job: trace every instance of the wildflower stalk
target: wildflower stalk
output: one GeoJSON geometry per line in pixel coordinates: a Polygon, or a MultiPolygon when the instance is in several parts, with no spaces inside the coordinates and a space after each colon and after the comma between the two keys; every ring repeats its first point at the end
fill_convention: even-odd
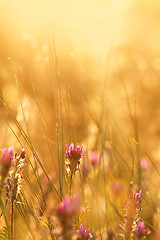
{"type": "Polygon", "coordinates": [[[73,143],[68,147],[68,145],[66,145],[66,154],[65,167],[67,174],[70,178],[69,177],[70,182],[69,185],[70,183],[69,190],[69,196],[71,196],[72,190],[72,185],[74,176],[77,170],[78,172],[81,160],[81,157],[85,155],[82,154],[83,146],[80,148],[77,144],[76,149],[73,143]]]}
{"type": "Polygon", "coordinates": [[[12,200],[11,205],[11,240],[15,239],[14,238],[14,200],[12,200]]]}
{"type": "Polygon", "coordinates": [[[73,220],[74,218],[77,214],[80,209],[79,204],[79,199],[80,198],[76,197],[72,200],[71,199],[68,195],[66,195],[63,202],[60,203],[57,209],[57,216],[59,220],[61,227],[61,236],[63,240],[71,240],[72,237],[74,233],[73,226],[73,220]]]}
{"type": "Polygon", "coordinates": [[[138,221],[139,221],[139,217],[141,209],[141,189],[139,192],[135,192],[135,194],[133,194],[133,190],[131,188],[132,193],[128,201],[125,202],[124,212],[123,223],[120,225],[121,229],[121,233],[118,234],[117,237],[118,240],[121,239],[128,240],[132,239],[132,238],[134,234],[134,230],[136,229],[138,221]]]}
{"type": "Polygon", "coordinates": [[[73,195],[72,194],[72,187],[73,179],[73,175],[71,175],[70,178],[70,183],[69,196],[73,195]]]}
{"type": "Polygon", "coordinates": [[[90,228],[87,229],[86,227],[85,229],[82,223],[80,226],[80,228],[81,229],[77,230],[78,235],[78,239],[76,240],[88,240],[93,238],[92,234],[90,232],[90,228]]]}

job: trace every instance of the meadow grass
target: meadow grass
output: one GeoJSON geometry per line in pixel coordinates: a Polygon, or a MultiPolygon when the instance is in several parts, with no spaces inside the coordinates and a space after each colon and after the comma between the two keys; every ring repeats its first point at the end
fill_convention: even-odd
{"type": "Polygon", "coordinates": [[[132,116],[135,135],[132,139],[126,137],[121,128],[108,108],[105,108],[104,93],[100,102],[99,114],[92,113],[86,100],[81,93],[81,88],[76,93],[71,86],[64,87],[56,75],[55,80],[54,108],[53,125],[51,129],[50,123],[39,102],[33,80],[31,80],[34,91],[33,98],[29,97],[16,77],[16,87],[19,92],[20,111],[23,119],[20,123],[1,95],[1,104],[5,110],[5,115],[1,114],[4,123],[11,132],[10,141],[15,138],[16,145],[10,154],[10,148],[4,148],[1,157],[1,196],[0,200],[1,212],[1,239],[111,239],[151,239],[158,230],[153,224],[153,218],[149,218],[151,211],[154,217],[158,214],[157,200],[149,190],[147,177],[150,171],[159,177],[159,171],[155,163],[139,143],[137,119],[132,116]],[[81,137],[81,129],[74,126],[71,108],[73,102],[80,99],[74,114],[78,114],[79,108],[88,115],[88,120],[94,130],[85,134],[85,138],[81,137]],[[26,115],[23,99],[23,95],[27,96],[28,104],[32,106],[33,115],[26,115]],[[30,126],[31,118],[36,118],[35,125],[30,126]],[[15,149],[24,148],[22,153],[16,154],[15,149]],[[66,91],[69,87],[72,94],[73,101],[66,91]],[[39,157],[43,152],[43,158],[39,157]]]}
{"type": "MultiPolygon", "coordinates": [[[[58,58],[53,37],[49,34],[47,58],[42,56],[42,62],[35,63],[34,59],[39,59],[36,55],[46,51],[37,52],[28,46],[30,56],[28,62],[20,67],[12,58],[7,59],[12,67],[8,68],[12,81],[5,82],[5,76],[0,87],[0,129],[1,133],[0,181],[0,239],[18,240],[23,239],[68,240],[115,240],[160,239],[159,200],[159,179],[160,175],[159,156],[159,107],[158,103],[159,97],[159,81],[152,85],[152,80],[147,80],[153,89],[151,90],[145,82],[136,80],[132,71],[123,72],[114,53],[110,51],[108,55],[106,76],[102,79],[97,79],[85,72],[75,59],[74,63],[65,59],[64,66],[58,58]],[[111,73],[111,63],[114,58],[117,69],[111,73]]],[[[30,45],[33,40],[29,36],[30,45]]]]}

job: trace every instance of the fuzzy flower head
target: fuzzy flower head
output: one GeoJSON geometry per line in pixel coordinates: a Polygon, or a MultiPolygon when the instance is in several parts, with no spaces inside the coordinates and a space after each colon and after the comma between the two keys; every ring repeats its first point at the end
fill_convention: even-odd
{"type": "Polygon", "coordinates": [[[73,226],[73,219],[76,215],[80,209],[79,204],[79,199],[80,198],[76,197],[72,200],[70,198],[67,194],[64,199],[59,205],[57,209],[57,216],[59,220],[61,227],[61,233],[62,239],[68,240],[72,239],[73,233],[74,233],[73,226]]]}
{"type": "Polygon", "coordinates": [[[75,149],[74,144],[75,143],[71,143],[69,147],[68,146],[67,144],[66,147],[66,156],[65,167],[68,174],[68,175],[73,176],[78,169],[79,171],[80,160],[81,162],[81,158],[83,155],[82,153],[83,149],[83,145],[80,149],[80,146],[77,145],[75,149]]]}
{"type": "Polygon", "coordinates": [[[145,171],[149,170],[150,166],[151,168],[150,162],[149,162],[144,158],[143,157],[140,161],[140,166],[143,171],[145,171]]]}
{"type": "Polygon", "coordinates": [[[138,221],[137,227],[134,231],[138,239],[144,239],[142,238],[150,234],[151,232],[148,228],[147,229],[144,223],[145,222],[140,221],[139,223],[138,221]]]}
{"type": "Polygon", "coordinates": [[[99,166],[100,162],[100,158],[101,158],[99,153],[92,151],[93,152],[89,152],[88,157],[89,160],[93,167],[99,166]]]}
{"type": "Polygon", "coordinates": [[[9,149],[5,148],[2,151],[2,153],[0,159],[1,175],[1,181],[2,183],[7,176],[10,168],[12,164],[13,158],[13,156],[14,148],[12,147],[7,148],[9,149]]]}
{"type": "Polygon", "coordinates": [[[3,149],[2,152],[0,160],[1,165],[6,166],[10,165],[13,159],[13,156],[14,148],[12,147],[7,148],[9,149],[5,148],[3,149]]]}
{"type": "Polygon", "coordinates": [[[83,164],[82,169],[83,174],[86,175],[90,172],[90,168],[87,164],[83,164]]]}
{"type": "Polygon", "coordinates": [[[79,209],[79,199],[80,198],[76,197],[72,200],[70,198],[67,194],[64,199],[59,205],[57,209],[57,215],[60,220],[68,219],[69,220],[73,219],[76,215],[79,209]]]}
{"type": "Polygon", "coordinates": [[[131,194],[128,200],[126,202],[125,200],[124,210],[123,221],[121,225],[120,226],[121,231],[119,235],[120,236],[127,240],[128,239],[132,239],[132,236],[136,233],[134,232],[140,217],[141,205],[141,190],[138,192],[133,193],[133,191],[131,188],[131,194]]]}
{"type": "Polygon", "coordinates": [[[21,188],[21,186],[23,178],[23,168],[26,164],[25,157],[25,149],[23,148],[21,153],[20,155],[16,154],[15,155],[13,161],[13,167],[12,172],[10,172],[8,177],[7,177],[5,185],[6,189],[6,195],[9,202],[15,201],[17,197],[20,192],[21,188]]]}
{"type": "Polygon", "coordinates": [[[115,198],[124,199],[125,187],[124,183],[119,180],[115,181],[113,181],[110,186],[111,191],[114,197],[115,198]]]}
{"type": "Polygon", "coordinates": [[[78,236],[79,234],[78,240],[80,239],[83,240],[88,240],[92,238],[93,238],[93,237],[90,232],[90,227],[89,229],[85,228],[84,227],[82,223],[80,226],[80,228],[81,229],[77,230],[78,236]]]}
{"type": "Polygon", "coordinates": [[[140,190],[139,192],[135,192],[135,194],[133,194],[133,191],[131,187],[131,197],[130,195],[131,199],[134,199],[136,201],[134,202],[141,203],[141,197],[142,191],[140,190]]]}

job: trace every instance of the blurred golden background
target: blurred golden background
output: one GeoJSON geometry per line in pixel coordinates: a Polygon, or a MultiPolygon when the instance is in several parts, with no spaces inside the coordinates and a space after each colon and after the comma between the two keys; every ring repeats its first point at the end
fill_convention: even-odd
{"type": "MultiPolygon", "coordinates": [[[[160,197],[156,191],[160,184],[153,166],[150,173],[136,173],[140,159],[144,157],[146,151],[153,160],[158,170],[160,170],[160,74],[160,1],[143,0],[139,1],[135,0],[54,0],[0,0],[0,94],[1,98],[0,113],[0,147],[15,146],[16,151],[24,146],[29,152],[29,144],[33,145],[46,168],[55,181],[56,176],[51,172],[52,157],[57,167],[59,158],[57,148],[61,150],[60,156],[64,164],[65,145],[73,142],[84,145],[86,157],[88,151],[93,150],[103,153],[106,160],[104,164],[106,177],[113,174],[113,200],[118,207],[122,204],[127,195],[125,187],[129,185],[131,179],[144,190],[146,207],[149,201],[152,206],[151,198],[157,204],[157,209],[160,209],[159,202],[160,197]],[[131,150],[135,158],[136,166],[135,175],[131,176],[132,163],[131,150]],[[146,180],[152,178],[150,189],[146,180]],[[124,191],[120,196],[119,191],[122,187],[124,191]],[[117,185],[116,178],[120,181],[121,186],[117,185]],[[28,140],[24,138],[23,131],[25,132],[28,140]],[[144,185],[141,180],[144,175],[144,185]],[[118,203],[117,197],[122,198],[118,203]]],[[[104,217],[103,212],[105,208],[105,200],[100,193],[96,200],[102,204],[99,212],[93,211],[93,215],[99,214],[99,218],[104,217]]],[[[149,210],[145,207],[147,219],[153,225],[153,215],[154,209],[149,210]]],[[[89,186],[85,193],[92,195],[89,186]]],[[[107,177],[108,190],[111,185],[107,177]]],[[[114,217],[111,212],[111,217],[114,223],[114,217]]],[[[92,213],[89,219],[92,223],[92,213]]],[[[31,153],[31,160],[35,160],[31,153]]],[[[102,175],[99,178],[102,183],[102,175]]],[[[97,223],[93,222],[98,229],[97,223]]]]}
{"type": "MultiPolygon", "coordinates": [[[[160,9],[160,5],[159,1],[143,0],[145,1],[128,0],[86,1],[72,0],[68,1],[38,0],[13,0],[0,0],[0,27],[1,31],[0,44],[0,73],[1,93],[9,107],[13,110],[16,117],[17,115],[20,102],[19,94],[23,95],[21,98],[29,96],[33,99],[36,91],[37,98],[42,107],[45,116],[49,116],[46,111],[50,111],[51,117],[51,121],[54,121],[53,113],[55,85],[54,80],[57,76],[60,80],[60,84],[66,93],[71,95],[72,113],[76,126],[81,127],[83,123],[87,125],[89,120],[85,116],[86,112],[82,108],[81,104],[82,98],[86,103],[90,111],[98,117],[101,111],[101,99],[104,95],[104,105],[105,111],[111,111],[118,124],[119,122],[125,134],[129,134],[127,126],[130,128],[131,123],[127,116],[136,114],[141,127],[145,127],[147,133],[151,136],[159,133],[159,92],[160,86],[159,82],[160,62],[160,31],[159,33],[160,19],[159,15],[160,9]],[[74,93],[79,97],[75,99],[74,93]],[[18,90],[17,84],[20,85],[18,90]]],[[[80,139],[86,137],[86,131],[82,129],[80,139]]],[[[22,99],[27,106],[27,98],[22,99]]],[[[32,116],[32,123],[35,117],[32,116]]],[[[2,135],[1,139],[5,139],[2,135]]],[[[148,138],[142,140],[147,141],[148,138]]]]}

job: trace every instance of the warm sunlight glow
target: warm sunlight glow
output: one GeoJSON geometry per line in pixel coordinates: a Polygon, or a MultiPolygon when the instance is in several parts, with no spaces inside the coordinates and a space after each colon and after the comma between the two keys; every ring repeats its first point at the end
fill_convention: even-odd
{"type": "Polygon", "coordinates": [[[160,84],[160,0],[0,0],[0,239],[13,240],[136,240],[160,240],[160,84]]]}

